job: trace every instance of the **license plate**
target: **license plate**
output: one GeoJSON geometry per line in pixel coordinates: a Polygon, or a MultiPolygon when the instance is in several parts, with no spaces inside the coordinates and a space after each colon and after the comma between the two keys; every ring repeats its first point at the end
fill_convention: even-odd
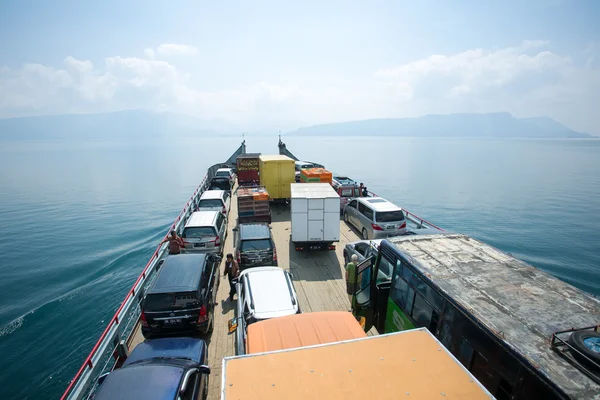
{"type": "Polygon", "coordinates": [[[205,243],[194,243],[194,247],[205,247],[205,243]]]}
{"type": "Polygon", "coordinates": [[[386,230],[387,229],[389,230],[396,229],[396,226],[394,225],[390,225],[386,226],[386,230]]]}
{"type": "Polygon", "coordinates": [[[168,325],[178,324],[181,323],[181,319],[167,319],[169,320],[165,320],[165,324],[168,325]]]}

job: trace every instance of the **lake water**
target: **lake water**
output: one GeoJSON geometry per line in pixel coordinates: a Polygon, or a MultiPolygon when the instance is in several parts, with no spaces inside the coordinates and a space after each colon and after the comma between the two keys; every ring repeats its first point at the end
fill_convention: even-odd
{"type": "MultiPolygon", "coordinates": [[[[0,143],[0,341],[0,386],[3,399],[56,398],[62,393],[169,227],[205,173],[207,166],[224,161],[240,144],[237,138],[182,141],[175,143],[123,144],[109,143],[0,143]]],[[[302,159],[324,163],[332,171],[343,173],[365,183],[369,189],[448,230],[465,233],[489,243],[590,293],[600,295],[600,140],[486,140],[355,137],[345,140],[339,138],[291,137],[285,140],[289,150],[302,159]]],[[[247,139],[248,152],[277,153],[277,137],[258,137],[247,139]]]]}

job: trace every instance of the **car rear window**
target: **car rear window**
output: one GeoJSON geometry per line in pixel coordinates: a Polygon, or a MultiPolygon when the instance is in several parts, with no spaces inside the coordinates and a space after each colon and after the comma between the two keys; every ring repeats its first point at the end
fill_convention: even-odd
{"type": "Polygon", "coordinates": [[[229,177],[230,175],[228,171],[218,171],[216,174],[216,176],[222,176],[229,177]]]}
{"type": "Polygon", "coordinates": [[[202,207],[209,208],[218,207],[222,207],[223,205],[222,201],[219,199],[204,199],[199,202],[199,208],[204,208],[202,207]]]}
{"type": "Polygon", "coordinates": [[[393,222],[400,221],[404,220],[404,215],[402,211],[398,210],[399,211],[394,211],[376,212],[376,221],[379,222],[393,222]]]}
{"type": "Polygon", "coordinates": [[[210,189],[230,190],[231,188],[229,181],[224,179],[218,179],[220,180],[216,180],[212,181],[210,185],[210,189]]]}
{"type": "Polygon", "coordinates": [[[353,189],[349,188],[350,189],[343,189],[341,192],[341,196],[344,197],[358,197],[358,189],[356,190],[354,194],[353,193],[353,189]]]}
{"type": "Polygon", "coordinates": [[[185,238],[199,238],[216,236],[216,233],[213,227],[188,227],[183,230],[182,237],[185,238]]]}
{"type": "Polygon", "coordinates": [[[241,246],[241,252],[251,251],[255,251],[268,250],[272,249],[271,241],[268,239],[255,239],[253,240],[248,240],[242,241],[241,246]]]}
{"type": "Polygon", "coordinates": [[[194,293],[178,293],[176,294],[170,293],[164,294],[151,294],[146,297],[144,304],[144,311],[160,311],[180,309],[199,307],[199,301],[194,293]]]}

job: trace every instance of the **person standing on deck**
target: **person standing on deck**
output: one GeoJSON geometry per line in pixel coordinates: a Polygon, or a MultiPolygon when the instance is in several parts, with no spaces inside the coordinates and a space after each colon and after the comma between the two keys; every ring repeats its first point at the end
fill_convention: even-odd
{"type": "Polygon", "coordinates": [[[351,258],[351,262],[348,263],[345,268],[346,272],[345,274],[346,282],[346,289],[352,309],[354,305],[353,300],[355,287],[356,269],[357,264],[358,260],[358,256],[354,253],[351,258]]]}
{"type": "Polygon", "coordinates": [[[167,242],[169,242],[169,254],[171,255],[176,254],[180,254],[182,249],[184,249],[186,242],[182,238],[177,235],[175,230],[170,231],[170,236],[166,237],[160,244],[161,245],[167,242]]]}
{"type": "Polygon", "coordinates": [[[365,188],[363,183],[361,181],[359,188],[359,197],[364,197],[363,193],[365,188]]]}
{"type": "Polygon", "coordinates": [[[224,275],[227,275],[230,287],[230,290],[228,300],[233,302],[233,297],[236,292],[236,287],[233,280],[239,276],[239,268],[238,264],[236,260],[234,260],[233,256],[230,252],[226,257],[225,268],[224,275]]]}

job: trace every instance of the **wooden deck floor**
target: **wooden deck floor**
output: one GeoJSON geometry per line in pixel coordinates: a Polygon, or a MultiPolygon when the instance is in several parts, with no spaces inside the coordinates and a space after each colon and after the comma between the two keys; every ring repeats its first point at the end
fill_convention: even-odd
{"type": "MultiPolygon", "coordinates": [[[[343,249],[346,244],[359,239],[356,232],[340,220],[340,242],[336,244],[336,251],[306,252],[296,252],[290,242],[291,228],[289,206],[272,205],[272,233],[276,244],[279,266],[290,271],[293,275],[294,284],[302,312],[327,311],[349,311],[350,305],[345,290],[343,249]]],[[[214,319],[214,330],[210,336],[205,339],[208,345],[209,363],[211,369],[209,399],[220,399],[222,357],[235,355],[234,334],[228,334],[228,320],[234,317],[235,302],[227,302],[229,286],[226,278],[222,277],[218,291],[214,319]]],[[[232,228],[236,225],[237,208],[237,199],[234,192],[232,199],[228,232],[223,254],[234,253],[232,228]]],[[[138,328],[129,344],[131,349],[143,340],[141,332],[138,328]]],[[[224,268],[224,259],[220,269],[222,275],[224,268]]]]}

